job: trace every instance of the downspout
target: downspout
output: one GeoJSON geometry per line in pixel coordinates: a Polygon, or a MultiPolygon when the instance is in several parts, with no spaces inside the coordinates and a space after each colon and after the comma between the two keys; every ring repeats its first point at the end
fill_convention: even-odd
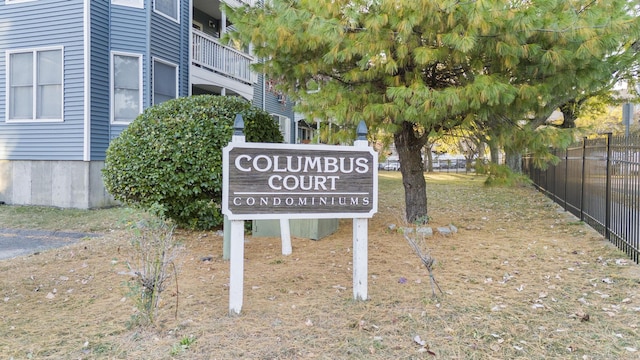
{"type": "MultiPolygon", "coordinates": [[[[84,51],[84,57],[83,61],[84,69],[84,77],[83,81],[84,91],[84,114],[83,157],[83,162],[87,165],[84,170],[84,198],[83,203],[86,208],[91,208],[91,193],[95,190],[91,188],[91,168],[90,164],[91,156],[91,62],[90,58],[91,54],[91,29],[90,0],[85,0],[83,6],[84,37],[83,41],[84,51]]],[[[64,99],[63,101],[63,110],[64,108],[64,99]]]]}
{"type": "Polygon", "coordinates": [[[152,12],[150,3],[150,9],[146,13],[146,29],[147,33],[146,40],[147,47],[144,55],[143,56],[143,64],[144,88],[142,89],[143,93],[143,110],[151,106],[151,70],[150,72],[151,64],[151,14],[152,12]],[[146,88],[146,96],[144,96],[145,92],[146,88]]]}
{"type": "Polygon", "coordinates": [[[186,72],[187,72],[187,81],[188,87],[187,92],[188,96],[192,96],[192,89],[193,85],[192,84],[190,71],[192,63],[192,55],[193,34],[192,30],[193,28],[192,24],[193,18],[193,0],[189,0],[189,4],[188,35],[188,43],[187,48],[188,50],[186,72]]]}
{"type": "Polygon", "coordinates": [[[90,77],[91,71],[91,63],[90,59],[91,53],[91,29],[90,6],[90,0],[85,0],[83,7],[84,37],[83,41],[84,51],[84,101],[84,134],[83,139],[84,143],[83,150],[83,161],[87,162],[91,160],[91,81],[90,77]]]}
{"type": "Polygon", "coordinates": [[[107,66],[108,68],[107,72],[109,77],[107,93],[109,94],[108,104],[109,108],[107,112],[108,120],[107,119],[108,127],[107,141],[109,145],[111,142],[112,133],[111,114],[113,110],[113,104],[112,99],[113,95],[111,92],[112,80],[113,78],[112,69],[111,42],[111,30],[112,26],[111,19],[111,3],[107,4],[108,10],[108,34],[107,55],[109,59],[107,66]]]}

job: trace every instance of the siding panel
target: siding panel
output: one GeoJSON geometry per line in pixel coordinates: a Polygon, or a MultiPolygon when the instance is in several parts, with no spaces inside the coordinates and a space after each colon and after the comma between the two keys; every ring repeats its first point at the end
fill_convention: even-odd
{"type": "Polygon", "coordinates": [[[17,160],[82,160],[84,132],[83,102],[75,99],[78,95],[82,100],[83,90],[83,1],[48,0],[43,1],[20,3],[8,5],[0,2],[0,145],[0,159],[17,160]],[[64,111],[64,122],[46,123],[39,122],[21,123],[6,123],[6,50],[11,49],[38,48],[47,46],[62,46],[64,50],[64,111]],[[41,23],[46,18],[46,26],[39,27],[33,25],[41,23]]]}
{"type": "MultiPolygon", "coordinates": [[[[110,50],[140,54],[142,54],[143,68],[143,107],[147,107],[150,103],[149,86],[150,69],[149,44],[148,36],[149,32],[149,22],[150,2],[146,2],[145,9],[139,9],[131,7],[119,6],[111,6],[111,25],[110,50]]],[[[128,126],[111,124],[109,130],[109,136],[111,140],[116,137],[128,126]]]]}
{"type": "Polygon", "coordinates": [[[109,89],[110,84],[109,79],[109,2],[102,0],[91,0],[91,67],[90,71],[91,81],[91,160],[104,160],[106,150],[109,144],[109,125],[110,121],[109,102],[110,98],[109,89]]]}
{"type": "MultiPolygon", "coordinates": [[[[180,24],[174,21],[152,11],[151,16],[150,41],[150,50],[151,56],[179,65],[178,96],[187,96],[189,91],[189,78],[188,74],[189,60],[189,34],[190,30],[189,26],[190,22],[189,15],[189,0],[181,0],[180,5],[180,24]]],[[[150,79],[154,78],[151,73],[150,79]]]]}

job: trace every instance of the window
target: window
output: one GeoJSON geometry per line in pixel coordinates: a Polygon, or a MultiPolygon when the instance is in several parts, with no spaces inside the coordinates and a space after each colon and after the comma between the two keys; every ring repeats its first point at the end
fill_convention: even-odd
{"type": "Polygon", "coordinates": [[[143,0],[111,0],[111,3],[115,5],[119,5],[124,6],[139,8],[144,8],[143,0]]]}
{"type": "Polygon", "coordinates": [[[63,52],[61,48],[54,49],[41,49],[14,51],[7,51],[8,63],[8,102],[7,116],[8,120],[23,121],[62,121],[63,87],[63,52]]]}
{"type": "Polygon", "coordinates": [[[112,121],[116,123],[128,123],[132,121],[141,113],[142,107],[142,84],[141,80],[142,66],[141,55],[134,54],[112,53],[112,121]]]}
{"type": "Polygon", "coordinates": [[[163,102],[177,97],[178,76],[177,66],[160,60],[154,60],[153,65],[153,104],[159,104],[163,102]]]}
{"type": "Polygon", "coordinates": [[[179,8],[178,6],[179,0],[154,0],[154,11],[155,11],[179,23],[179,8]]]}
{"type": "Polygon", "coordinates": [[[280,131],[283,137],[284,141],[284,143],[290,143],[290,123],[289,118],[281,115],[275,114],[271,114],[272,118],[278,123],[280,131]]]}

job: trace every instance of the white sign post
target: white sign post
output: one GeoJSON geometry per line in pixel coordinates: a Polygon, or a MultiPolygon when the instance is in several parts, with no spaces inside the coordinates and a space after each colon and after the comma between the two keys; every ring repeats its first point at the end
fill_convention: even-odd
{"type": "Polygon", "coordinates": [[[377,186],[377,154],[368,144],[366,138],[366,125],[362,120],[357,130],[358,138],[353,146],[307,145],[291,144],[246,143],[243,133],[244,124],[241,116],[237,114],[232,142],[223,149],[223,183],[222,212],[230,221],[230,283],[229,314],[240,314],[243,301],[244,243],[244,220],[265,219],[279,219],[282,233],[282,254],[287,255],[292,253],[288,219],[353,218],[353,295],[356,300],[367,300],[368,220],[377,210],[378,191],[377,186]]]}

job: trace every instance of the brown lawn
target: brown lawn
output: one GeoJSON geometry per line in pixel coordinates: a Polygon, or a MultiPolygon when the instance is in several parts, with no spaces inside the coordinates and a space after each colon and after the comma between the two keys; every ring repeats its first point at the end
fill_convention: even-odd
{"type": "Polygon", "coordinates": [[[293,238],[293,255],[281,256],[280,239],[247,237],[245,249],[244,305],[240,316],[229,316],[229,262],[222,259],[222,238],[214,232],[177,231],[175,238],[184,246],[177,261],[178,279],[163,293],[158,321],[152,326],[138,326],[131,320],[137,310],[126,283],[131,280],[126,263],[134,257],[130,231],[113,226],[104,236],[31,256],[0,261],[0,358],[8,359],[438,359],[640,359],[640,323],[639,268],[597,234],[530,187],[508,188],[485,188],[481,177],[447,174],[427,176],[431,227],[456,225],[460,231],[447,237],[437,234],[421,242],[436,260],[433,275],[444,293],[433,297],[427,271],[400,232],[389,230],[389,224],[403,225],[403,191],[399,173],[381,172],[379,213],[369,223],[369,301],[352,300],[352,220],[341,220],[338,232],[319,241],[293,238]]]}

